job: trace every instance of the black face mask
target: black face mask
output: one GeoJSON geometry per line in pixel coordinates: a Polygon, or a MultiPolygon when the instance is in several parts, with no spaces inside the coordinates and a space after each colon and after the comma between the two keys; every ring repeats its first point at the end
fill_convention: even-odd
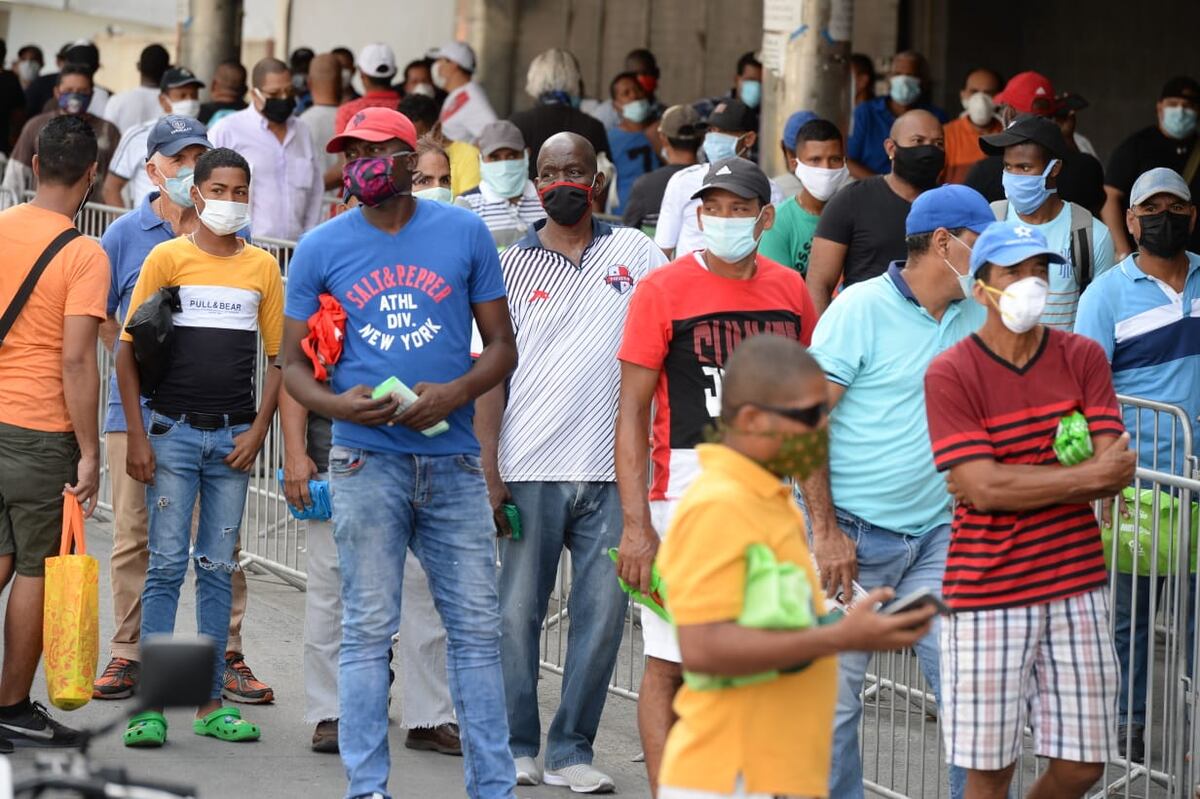
{"type": "Polygon", "coordinates": [[[265,98],[262,112],[263,116],[273,123],[284,123],[293,113],[297,104],[293,97],[288,97],[284,98],[265,98]]]}
{"type": "Polygon", "coordinates": [[[1186,247],[1190,235],[1189,230],[1190,215],[1164,211],[1160,213],[1138,217],[1141,228],[1141,234],[1138,241],[1140,248],[1155,256],[1166,258],[1174,257],[1186,247]]]}
{"type": "Polygon", "coordinates": [[[897,145],[894,150],[893,173],[919,190],[924,191],[934,188],[938,182],[938,178],[944,167],[945,161],[945,150],[934,145],[919,145],[908,147],[902,147],[897,145]]]}
{"type": "Polygon", "coordinates": [[[558,181],[539,191],[539,195],[547,215],[559,225],[572,226],[578,223],[585,215],[592,201],[592,186],[566,181],[558,181]]]}

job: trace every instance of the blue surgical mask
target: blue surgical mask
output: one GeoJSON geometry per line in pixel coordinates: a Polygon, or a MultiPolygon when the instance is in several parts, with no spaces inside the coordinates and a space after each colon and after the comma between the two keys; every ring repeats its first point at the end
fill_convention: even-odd
{"type": "Polygon", "coordinates": [[[194,207],[194,201],[190,194],[194,179],[194,171],[192,167],[181,167],[175,177],[167,178],[160,188],[174,204],[186,208],[194,207]]]}
{"type": "Polygon", "coordinates": [[[493,192],[501,197],[510,198],[519,196],[523,193],[528,173],[527,156],[517,160],[486,162],[481,161],[480,169],[482,182],[493,192]]]}
{"type": "Polygon", "coordinates": [[[756,80],[743,80],[740,87],[739,96],[743,103],[750,108],[757,108],[761,102],[762,94],[762,85],[760,81],[756,80]]]}
{"type": "Polygon", "coordinates": [[[889,92],[891,99],[900,105],[905,106],[911,105],[919,98],[921,91],[920,79],[910,75],[892,75],[889,80],[889,92]]]}
{"type": "Polygon", "coordinates": [[[1058,163],[1058,159],[1051,159],[1044,172],[1039,175],[1021,175],[1010,173],[1006,171],[1002,173],[1002,182],[1006,197],[1010,203],[1019,214],[1030,214],[1034,212],[1044,204],[1050,195],[1056,193],[1056,189],[1046,187],[1046,180],[1054,166],[1058,163]]]}
{"type": "Polygon", "coordinates": [[[650,111],[650,105],[648,100],[644,99],[639,99],[629,102],[624,105],[622,109],[622,114],[624,118],[636,124],[644,122],[649,115],[650,111]]]}
{"type": "Polygon", "coordinates": [[[449,188],[438,186],[412,192],[413,196],[417,198],[440,202],[447,204],[451,202],[452,194],[449,188]]]}
{"type": "Polygon", "coordinates": [[[1197,111],[1183,106],[1168,106],[1163,109],[1162,120],[1162,126],[1167,135],[1175,139],[1187,139],[1196,131],[1197,123],[1197,111]]]}
{"type": "Polygon", "coordinates": [[[758,218],[738,217],[733,218],[701,215],[702,230],[706,250],[726,263],[733,263],[741,260],[755,250],[758,240],[754,233],[758,218]]]}
{"type": "Polygon", "coordinates": [[[68,114],[80,114],[86,112],[92,99],[92,95],[83,93],[69,92],[60,95],[58,99],[58,107],[68,114]]]}
{"type": "Polygon", "coordinates": [[[709,163],[715,162],[737,156],[737,145],[739,137],[728,134],[710,131],[705,135],[703,146],[705,154],[709,163]]]}

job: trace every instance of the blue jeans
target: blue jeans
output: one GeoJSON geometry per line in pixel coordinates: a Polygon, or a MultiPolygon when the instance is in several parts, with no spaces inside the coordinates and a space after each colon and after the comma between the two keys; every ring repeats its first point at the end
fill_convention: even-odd
{"type": "MultiPolygon", "coordinates": [[[[838,527],[855,543],[858,562],[858,582],[867,590],[885,586],[891,586],[899,599],[923,587],[941,592],[951,525],[940,526],[921,536],[907,536],[877,527],[847,512],[836,509],[838,527]]],[[[871,654],[862,652],[844,652],[839,655],[839,687],[834,732],[830,795],[839,799],[858,799],[864,796],[863,773],[858,733],[862,709],[861,693],[871,654]]],[[[933,629],[915,646],[921,670],[935,697],[940,700],[939,624],[935,619],[933,629]]],[[[965,770],[951,766],[949,775],[951,799],[961,799],[965,786],[965,770]]]]}
{"type": "MultiPolygon", "coordinates": [[[[1147,667],[1154,621],[1150,616],[1150,601],[1152,584],[1157,598],[1156,609],[1161,607],[1167,577],[1136,576],[1120,573],[1115,578],[1114,601],[1114,642],[1121,671],[1121,687],[1118,703],[1118,724],[1122,726],[1131,725],[1145,725],[1147,694],[1147,667]],[[1132,699],[1129,681],[1132,667],[1132,699]],[[1136,593],[1136,613],[1133,605],[1136,593]]],[[[1187,668],[1189,676],[1193,673],[1195,650],[1195,615],[1193,611],[1196,593],[1196,577],[1193,573],[1188,580],[1187,596],[1183,599],[1183,611],[1188,615],[1188,632],[1186,640],[1187,668]]]]}
{"type": "Polygon", "coordinates": [[[245,424],[213,430],[198,430],[184,421],[171,420],[156,413],[148,413],[148,430],[165,427],[166,431],[148,435],[155,457],[154,484],[146,487],[149,561],[142,597],[141,641],[155,634],[173,634],[180,591],[187,572],[190,550],[196,565],[197,631],[215,641],[212,699],[222,696],[224,662],[231,610],[231,575],[239,567],[233,555],[238,542],[250,474],[226,466],[224,459],[233,451],[233,439],[250,428],[245,424]],[[191,540],[192,520],[198,494],[200,501],[200,516],[194,545],[191,540]]]}
{"type": "Polygon", "coordinates": [[[622,529],[621,505],[615,483],[555,482],[515,482],[507,485],[521,516],[522,539],[501,541],[500,591],[502,614],[501,650],[512,756],[536,757],[540,747],[540,726],[538,698],[539,638],[564,546],[571,552],[572,573],[568,609],[567,651],[559,706],[548,732],[545,765],[552,770],[592,762],[594,741],[621,643],[627,600],[618,583],[608,549],[619,545],[622,529]]]}
{"type": "Polygon", "coordinates": [[[349,779],[348,798],[378,793],[386,797],[390,763],[388,744],[389,651],[400,622],[403,573],[407,550],[411,548],[425,570],[435,605],[447,631],[449,684],[461,732],[466,790],[471,799],[512,799],[516,776],[509,752],[500,655],[500,621],[496,585],[495,530],[479,458],[472,455],[434,456],[405,455],[333,446],[330,456],[334,533],[342,577],[343,633],[339,662],[339,749],[349,779]]]}

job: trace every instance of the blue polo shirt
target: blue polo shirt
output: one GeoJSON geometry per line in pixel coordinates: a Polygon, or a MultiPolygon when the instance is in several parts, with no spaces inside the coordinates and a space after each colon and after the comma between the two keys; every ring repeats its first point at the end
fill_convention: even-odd
{"type": "MultiPolygon", "coordinates": [[[[1174,291],[1169,285],[1143,272],[1137,265],[1136,253],[1127,257],[1114,268],[1096,277],[1080,298],[1074,332],[1091,337],[1103,347],[1112,365],[1114,387],[1118,393],[1180,406],[1185,410],[1193,431],[1200,412],[1200,255],[1188,252],[1189,267],[1182,294],[1174,291]]],[[[1139,459],[1143,467],[1180,474],[1182,466],[1183,428],[1178,427],[1173,438],[1167,417],[1159,416],[1159,440],[1154,442],[1154,411],[1125,407],[1124,422],[1132,437],[1140,428],[1139,459]]]]}
{"type": "MultiPolygon", "coordinates": [[[[854,109],[850,134],[847,146],[847,156],[879,174],[886,174],[891,171],[890,163],[884,150],[883,142],[890,134],[891,128],[896,118],[889,108],[887,95],[862,102],[854,109]]],[[[944,124],[946,120],[945,112],[936,106],[921,104],[913,108],[930,112],[944,124]]]]}
{"type": "Polygon", "coordinates": [[[921,535],[951,522],[951,498],[934,465],[925,409],[924,374],[932,360],[982,326],[987,311],[969,298],[951,303],[939,321],[920,305],[902,276],[902,263],[893,262],[886,273],[848,287],[832,303],[816,324],[810,349],[829,379],[847,389],[830,416],[830,479],[834,506],[879,527],[906,535],[921,535]]]}

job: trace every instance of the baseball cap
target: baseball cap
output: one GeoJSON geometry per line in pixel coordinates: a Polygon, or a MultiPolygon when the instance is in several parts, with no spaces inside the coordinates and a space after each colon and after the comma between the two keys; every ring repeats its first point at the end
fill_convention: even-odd
{"type": "Polygon", "coordinates": [[[1043,234],[1035,227],[1017,220],[994,222],[980,235],[973,246],[970,261],[970,272],[974,276],[982,266],[989,263],[1004,267],[1012,267],[1033,256],[1044,255],[1048,257],[1050,263],[1057,264],[1065,263],[1063,256],[1049,247],[1043,234]]]}
{"type": "Polygon", "coordinates": [[[388,45],[381,43],[372,43],[363,47],[357,58],[357,66],[362,72],[372,77],[381,78],[389,78],[395,75],[397,71],[394,53],[388,45]]]}
{"type": "Polygon", "coordinates": [[[1010,106],[1020,113],[1034,113],[1042,115],[1053,115],[1057,109],[1056,96],[1052,82],[1045,75],[1032,71],[1026,71],[1012,77],[1001,92],[994,97],[996,103],[1010,106]]]}
{"type": "Polygon", "coordinates": [[[185,67],[174,67],[165,71],[160,82],[160,90],[164,92],[170,89],[193,85],[203,88],[206,85],[188,69],[185,67]]]}
{"type": "Polygon", "coordinates": [[[371,142],[382,142],[395,138],[399,139],[415,151],[417,139],[415,126],[406,116],[395,110],[384,107],[370,107],[356,113],[346,125],[341,133],[331,138],[325,147],[327,153],[337,153],[343,151],[348,140],[355,139],[371,142]]]}
{"type": "Polygon", "coordinates": [[[486,125],[481,131],[476,141],[476,145],[482,156],[487,156],[501,149],[508,148],[522,152],[527,148],[521,130],[513,123],[507,120],[497,120],[486,125]]]}
{"type": "Polygon", "coordinates": [[[700,140],[703,136],[706,126],[698,113],[691,105],[677,105],[666,109],[660,121],[659,128],[660,132],[669,139],[688,140],[700,140]]]}
{"type": "Polygon", "coordinates": [[[465,70],[472,73],[475,71],[476,61],[474,51],[467,43],[459,41],[451,41],[427,53],[427,58],[434,59],[447,59],[457,64],[465,70]]]}
{"type": "Polygon", "coordinates": [[[1171,78],[1164,85],[1159,99],[1174,98],[1184,98],[1200,103],[1200,83],[1188,76],[1179,75],[1171,78]]]}
{"type": "Polygon", "coordinates": [[[912,204],[906,219],[905,236],[929,233],[939,228],[954,229],[965,228],[981,234],[985,228],[995,221],[995,216],[983,195],[966,185],[947,184],[920,194],[912,204]]]}
{"type": "Polygon", "coordinates": [[[795,112],[788,117],[783,130],[781,142],[784,146],[790,150],[794,150],[797,136],[801,127],[808,122],[819,118],[813,111],[804,110],[795,112]]]}
{"type": "Polygon", "coordinates": [[[1191,202],[1191,195],[1189,187],[1180,174],[1170,168],[1158,167],[1149,170],[1141,174],[1133,184],[1130,194],[1130,206],[1138,205],[1156,194],[1164,193],[1172,195],[1187,202],[1191,202]]]}
{"type": "Polygon", "coordinates": [[[180,115],[166,115],[158,120],[148,133],[146,158],[147,162],[156,152],[172,157],[186,147],[192,145],[200,145],[210,150],[214,145],[208,140],[206,126],[196,119],[180,115]]]}
{"type": "Polygon", "coordinates": [[[770,203],[771,195],[770,182],[760,168],[751,161],[738,157],[734,157],[714,162],[709,168],[703,180],[702,186],[690,198],[699,200],[705,192],[711,189],[724,189],[746,199],[757,198],[765,205],[770,203]]]}
{"type": "Polygon", "coordinates": [[[722,99],[713,109],[706,121],[709,128],[716,128],[728,131],[752,131],[758,128],[752,111],[741,100],[734,98],[722,99]]]}
{"type": "Polygon", "coordinates": [[[989,155],[1002,155],[1005,148],[1011,146],[1028,142],[1032,142],[1042,145],[1055,157],[1060,159],[1064,157],[1065,143],[1061,130],[1053,120],[1036,114],[1022,114],[1012,121],[1004,131],[980,137],[979,144],[982,151],[989,155]]]}

